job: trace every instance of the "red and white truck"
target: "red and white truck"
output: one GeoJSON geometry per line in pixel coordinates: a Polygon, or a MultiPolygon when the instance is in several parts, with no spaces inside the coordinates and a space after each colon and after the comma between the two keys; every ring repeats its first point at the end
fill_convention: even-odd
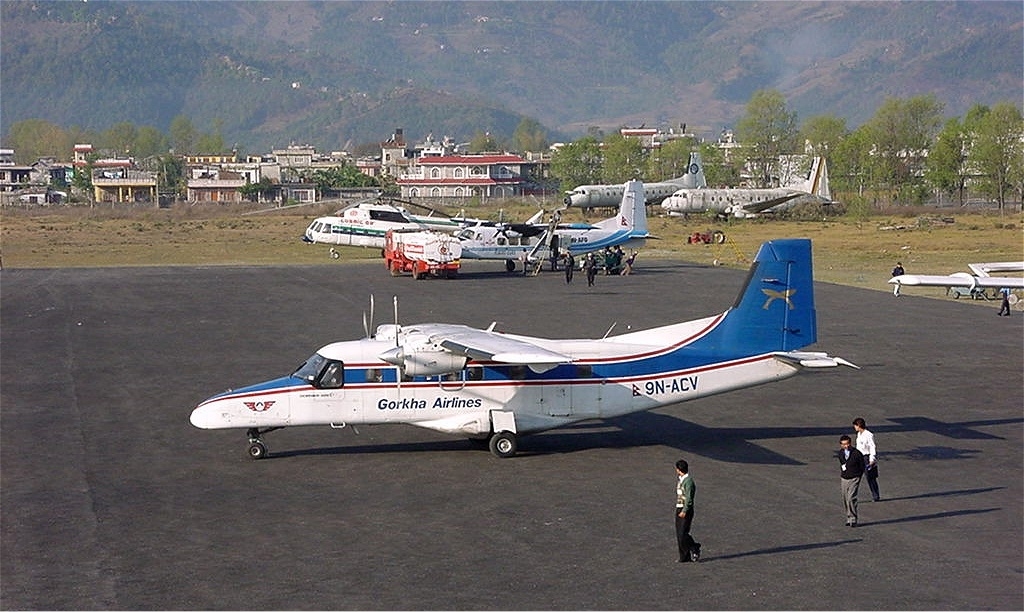
{"type": "Polygon", "coordinates": [[[410,272],[415,279],[421,279],[429,275],[447,278],[454,278],[459,270],[462,250],[460,241],[455,236],[432,231],[413,231],[392,229],[386,232],[383,254],[386,267],[394,277],[410,272]]]}

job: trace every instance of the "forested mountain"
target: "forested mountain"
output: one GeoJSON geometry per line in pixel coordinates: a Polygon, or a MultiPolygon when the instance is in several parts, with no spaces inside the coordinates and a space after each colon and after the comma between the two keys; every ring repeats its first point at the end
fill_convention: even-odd
{"type": "Polygon", "coordinates": [[[101,130],[123,121],[167,131],[174,117],[185,115],[201,131],[216,131],[248,152],[299,142],[327,150],[386,139],[398,126],[415,142],[429,133],[465,141],[484,130],[507,138],[525,116],[543,123],[552,138],[575,138],[593,126],[612,131],[622,125],[666,126],[687,123],[691,131],[710,136],[735,123],[754,90],[770,88],[780,91],[800,119],[824,113],[844,117],[852,128],[869,119],[884,99],[934,93],[950,116],[962,115],[973,103],[1021,102],[1024,70],[1024,9],[1020,2],[226,2],[47,2],[26,0],[0,2],[0,130],[5,135],[13,123],[36,117],[62,126],[101,130]]]}

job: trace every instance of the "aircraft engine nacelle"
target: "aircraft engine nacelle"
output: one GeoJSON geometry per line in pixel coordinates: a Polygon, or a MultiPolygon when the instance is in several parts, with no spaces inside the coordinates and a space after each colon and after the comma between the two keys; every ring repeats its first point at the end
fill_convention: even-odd
{"type": "Polygon", "coordinates": [[[406,356],[403,365],[404,372],[408,376],[428,376],[437,375],[460,371],[465,368],[468,358],[464,356],[456,355],[448,351],[443,350],[439,351],[418,351],[406,356]]]}
{"type": "Polygon", "coordinates": [[[378,355],[382,360],[402,368],[403,372],[406,376],[430,376],[451,373],[464,369],[468,360],[468,356],[455,354],[434,345],[399,346],[378,355]]]}

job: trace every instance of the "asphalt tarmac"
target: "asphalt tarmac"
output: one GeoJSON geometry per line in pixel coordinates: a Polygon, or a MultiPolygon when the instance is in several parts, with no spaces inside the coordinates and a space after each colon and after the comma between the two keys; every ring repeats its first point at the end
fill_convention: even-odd
{"type": "Polygon", "coordinates": [[[528,278],[506,275],[498,262],[469,262],[455,280],[391,278],[380,265],[335,263],[319,266],[2,270],[0,309],[0,606],[4,609],[860,609],[1024,609],[1024,333],[1024,316],[997,317],[996,308],[905,295],[893,298],[881,269],[878,292],[817,283],[819,349],[862,366],[807,373],[785,381],[607,421],[592,421],[519,439],[520,455],[503,461],[461,439],[409,426],[292,428],[267,434],[268,459],[248,460],[245,432],[195,430],[187,420],[194,405],[221,390],[286,374],[328,341],[361,337],[369,294],[376,296],[375,324],[393,320],[392,296],[398,295],[401,322],[456,322],[537,336],[590,337],[706,316],[731,306],[745,276],[742,271],[641,259],[633,277],[600,277],[591,289],[580,275],[568,287],[561,273],[528,278]],[[859,528],[845,527],[835,450],[857,415],[865,418],[879,445],[882,502],[874,503],[862,485],[859,528]],[[676,459],[687,458],[698,487],[693,535],[704,545],[701,563],[677,564],[673,528],[676,459]]]}

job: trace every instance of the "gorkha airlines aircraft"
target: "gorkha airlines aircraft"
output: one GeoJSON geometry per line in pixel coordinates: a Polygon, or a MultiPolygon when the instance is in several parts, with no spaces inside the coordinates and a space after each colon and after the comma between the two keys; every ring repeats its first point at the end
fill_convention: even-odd
{"type": "MultiPolygon", "coordinates": [[[[823,157],[815,157],[808,177],[803,181],[784,187],[769,189],[757,189],[735,188],[726,189],[710,188],[686,188],[678,190],[662,201],[661,206],[668,215],[683,215],[689,213],[715,212],[721,215],[742,218],[752,217],[767,211],[775,212],[783,209],[787,203],[799,197],[811,195],[819,197],[824,203],[832,203],[827,171],[827,165],[823,157]]],[[[703,169],[699,154],[696,154],[699,174],[703,179],[703,169]]]]}
{"type": "Polygon", "coordinates": [[[535,226],[533,236],[507,231],[503,227],[477,225],[465,228],[457,234],[462,243],[462,258],[467,259],[494,259],[505,260],[507,269],[511,271],[515,269],[515,261],[535,261],[548,258],[552,252],[556,254],[566,250],[576,256],[608,247],[640,248],[650,236],[648,229],[644,201],[645,186],[642,182],[634,180],[626,183],[620,188],[621,193],[618,214],[595,224],[577,223],[566,224],[558,223],[561,211],[556,210],[548,227],[535,226]]]}
{"type": "Polygon", "coordinates": [[[1024,261],[1016,262],[973,263],[968,265],[972,273],[960,272],[949,275],[924,275],[908,274],[892,277],[888,282],[894,285],[893,294],[898,296],[902,286],[928,286],[969,288],[969,290],[995,288],[1024,289],[1024,277],[991,276],[990,272],[1019,272],[1024,271],[1024,261]]]}
{"type": "Polygon", "coordinates": [[[599,339],[548,339],[498,332],[493,323],[485,330],[447,323],[399,325],[395,298],[395,324],[380,325],[374,335],[358,340],[327,343],[290,375],[215,395],[199,404],[191,413],[191,424],[202,429],[242,428],[247,431],[249,456],[259,460],[268,452],[261,436],[273,430],[289,426],[403,423],[488,441],[491,451],[500,458],[515,455],[519,435],[546,430],[589,419],[609,418],[784,379],[805,369],[856,365],[825,353],[800,350],[817,341],[810,240],[788,239],[763,243],[735,305],[718,315],[599,339]]]}
{"type": "MultiPolygon", "coordinates": [[[[700,165],[699,153],[691,153],[686,173],[676,178],[661,182],[647,182],[643,184],[645,192],[646,205],[657,205],[670,195],[683,188],[698,188],[706,186],[706,180],[700,165]]],[[[596,207],[613,207],[617,205],[623,196],[624,190],[623,184],[613,184],[607,185],[597,184],[579,186],[568,192],[564,200],[565,205],[581,208],[596,207]]]]}
{"type": "Polygon", "coordinates": [[[415,216],[403,207],[380,203],[358,202],[338,211],[335,215],[316,218],[306,229],[303,238],[305,242],[367,247],[384,248],[386,231],[393,229],[406,230],[411,229],[432,230],[450,234],[462,226],[459,222],[444,218],[428,216],[415,216]]]}

